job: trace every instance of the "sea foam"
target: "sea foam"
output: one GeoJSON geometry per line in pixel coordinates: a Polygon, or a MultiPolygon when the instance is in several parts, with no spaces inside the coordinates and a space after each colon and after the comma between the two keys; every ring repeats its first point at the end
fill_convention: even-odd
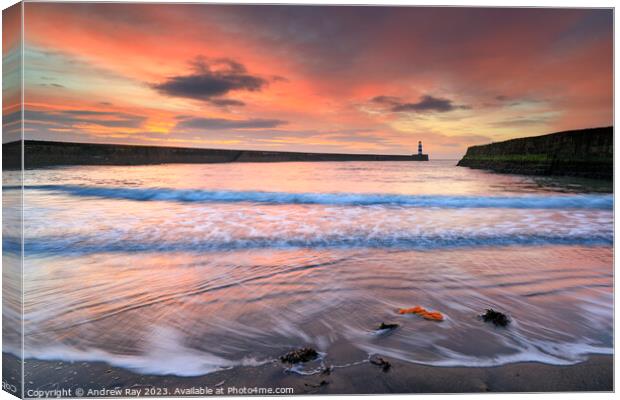
{"type": "MultiPolygon", "coordinates": [[[[140,188],[130,188],[95,186],[65,185],[30,185],[24,189],[61,193],[72,196],[141,201],[167,201],[187,203],[237,203],[242,202],[276,204],[310,204],[356,206],[365,206],[380,205],[431,208],[505,208],[528,209],[596,209],[611,210],[613,206],[613,194],[589,194],[544,196],[540,195],[516,196],[464,196],[430,195],[375,194],[359,193],[302,193],[247,191],[220,191],[196,189],[140,188]]],[[[15,190],[19,187],[5,187],[4,190],[15,190]]]]}

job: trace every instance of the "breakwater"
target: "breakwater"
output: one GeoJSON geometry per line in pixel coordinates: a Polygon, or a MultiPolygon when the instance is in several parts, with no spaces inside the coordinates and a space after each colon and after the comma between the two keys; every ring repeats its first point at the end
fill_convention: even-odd
{"type": "Polygon", "coordinates": [[[490,170],[494,172],[533,175],[570,176],[609,180],[613,179],[613,127],[594,128],[559,132],[540,136],[521,138],[483,145],[469,147],[464,157],[458,162],[458,166],[490,170]]]}
{"type": "MultiPolygon", "coordinates": [[[[107,144],[93,144],[26,140],[23,145],[24,159],[24,167],[28,169],[62,165],[135,165],[177,163],[219,163],[242,162],[274,162],[309,161],[313,162],[330,161],[428,161],[428,155],[399,155],[320,153],[243,150],[209,149],[107,144]]],[[[19,169],[21,165],[21,142],[3,143],[3,169],[19,169]]]]}

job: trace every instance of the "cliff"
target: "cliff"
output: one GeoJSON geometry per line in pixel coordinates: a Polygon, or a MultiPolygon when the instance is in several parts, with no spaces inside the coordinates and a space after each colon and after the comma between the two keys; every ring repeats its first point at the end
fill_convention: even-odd
{"type": "Polygon", "coordinates": [[[490,170],[501,173],[524,174],[529,175],[570,176],[613,180],[613,127],[596,128],[559,132],[540,136],[514,139],[501,142],[469,147],[464,157],[458,162],[458,166],[490,170]]]}
{"type": "MultiPolygon", "coordinates": [[[[428,156],[408,155],[348,154],[292,152],[236,150],[187,148],[105,144],[92,144],[25,140],[24,145],[24,165],[26,169],[63,165],[132,165],[178,163],[211,163],[244,162],[330,161],[428,161],[428,156]]],[[[21,165],[21,142],[3,143],[3,169],[19,169],[21,165]]]]}

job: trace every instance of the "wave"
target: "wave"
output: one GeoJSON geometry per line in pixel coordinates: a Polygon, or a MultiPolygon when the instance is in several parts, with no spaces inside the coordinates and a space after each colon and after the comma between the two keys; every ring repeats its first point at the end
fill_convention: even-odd
{"type": "MultiPolygon", "coordinates": [[[[166,201],[186,203],[240,203],[244,202],[270,204],[307,204],[353,206],[368,206],[379,205],[428,208],[504,208],[527,209],[592,209],[613,210],[613,195],[589,194],[552,196],[476,196],[412,195],[344,193],[302,193],[243,191],[221,191],[193,189],[147,188],[130,188],[95,186],[65,185],[32,185],[24,188],[28,190],[34,190],[54,192],[80,197],[142,201],[166,201]]],[[[8,186],[3,190],[16,190],[22,187],[8,186]]]]}
{"type": "MultiPolygon", "coordinates": [[[[269,249],[287,249],[310,248],[337,249],[387,248],[419,251],[458,248],[471,248],[509,246],[540,246],[553,245],[608,246],[613,245],[613,237],[609,235],[573,235],[561,236],[538,234],[522,234],[463,236],[446,235],[426,235],[413,234],[390,237],[325,235],[321,237],[303,238],[260,237],[223,240],[151,241],[139,241],[123,238],[112,240],[102,240],[94,237],[78,236],[57,236],[39,237],[35,239],[25,238],[24,243],[25,254],[54,255],[80,255],[101,253],[170,252],[212,252],[269,249]]],[[[3,241],[4,251],[8,253],[20,253],[22,244],[17,238],[5,237],[3,241]]]]}
{"type": "Polygon", "coordinates": [[[588,343],[564,343],[537,341],[532,340],[530,344],[525,342],[523,348],[512,354],[495,355],[490,357],[469,356],[438,346],[436,350],[444,356],[440,359],[432,361],[421,361],[404,352],[397,349],[388,349],[374,345],[359,346],[370,354],[380,354],[404,361],[440,367],[493,367],[515,363],[532,362],[564,366],[576,364],[587,360],[588,356],[595,354],[602,355],[613,355],[613,348],[604,346],[595,346],[588,343]]]}
{"type": "MultiPolygon", "coordinates": [[[[61,344],[42,347],[29,347],[23,354],[23,358],[28,358],[47,361],[86,362],[104,362],[112,366],[126,369],[143,374],[188,376],[199,376],[240,366],[259,366],[276,361],[272,359],[259,360],[251,357],[247,357],[237,360],[228,359],[214,354],[190,348],[183,344],[181,334],[169,328],[155,327],[147,342],[148,351],[141,355],[135,354],[120,354],[95,348],[79,349],[61,344]]],[[[22,357],[20,350],[10,345],[2,351],[18,357],[22,357]]]]}
{"type": "MultiPolygon", "coordinates": [[[[322,372],[325,368],[313,366],[307,367],[301,365],[291,368],[285,368],[276,358],[265,355],[261,358],[247,356],[240,359],[228,358],[204,351],[190,348],[183,344],[183,337],[172,329],[156,327],[147,342],[145,350],[142,354],[119,354],[95,348],[79,349],[65,345],[57,345],[38,347],[29,346],[23,358],[47,361],[80,362],[103,362],[114,367],[126,369],[136,373],[152,375],[172,375],[184,377],[195,377],[240,367],[258,367],[269,364],[283,367],[284,371],[296,373],[300,375],[315,375],[322,372]]],[[[614,355],[612,346],[595,345],[583,340],[572,343],[528,339],[512,349],[512,353],[489,356],[480,356],[468,355],[437,345],[435,357],[431,359],[420,359],[415,352],[378,345],[371,342],[352,342],[354,346],[367,353],[368,358],[343,364],[333,363],[332,368],[346,368],[368,362],[371,356],[378,354],[411,363],[440,367],[493,367],[522,362],[533,362],[564,366],[572,365],[585,361],[591,354],[614,355]]],[[[22,358],[22,352],[15,346],[8,345],[3,352],[22,358]]],[[[320,353],[324,359],[329,353],[320,353]]]]}

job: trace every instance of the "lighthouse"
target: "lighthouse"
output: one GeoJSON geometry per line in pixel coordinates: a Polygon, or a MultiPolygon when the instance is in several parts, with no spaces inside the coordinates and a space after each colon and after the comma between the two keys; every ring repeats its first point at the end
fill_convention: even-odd
{"type": "Polygon", "coordinates": [[[420,140],[418,143],[418,150],[417,154],[412,154],[412,156],[411,156],[413,161],[429,161],[429,157],[428,154],[424,154],[423,151],[422,143],[420,140]]]}

